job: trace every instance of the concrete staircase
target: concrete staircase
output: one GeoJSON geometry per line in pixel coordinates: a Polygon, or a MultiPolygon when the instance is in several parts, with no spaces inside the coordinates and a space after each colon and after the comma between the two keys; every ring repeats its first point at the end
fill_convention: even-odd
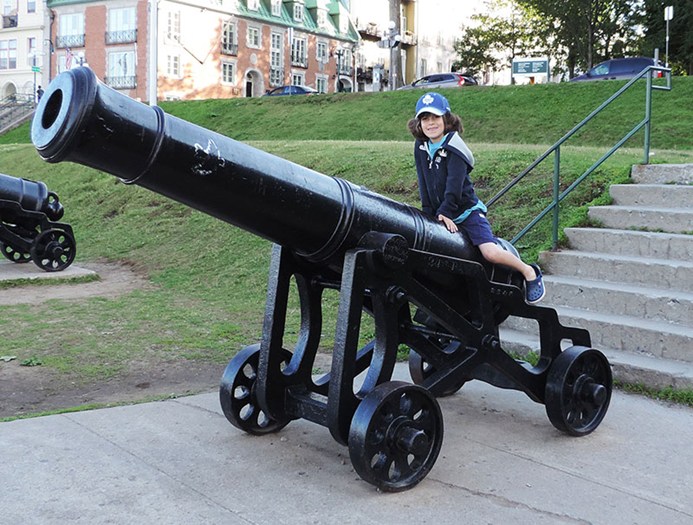
{"type": "MultiPolygon", "coordinates": [[[[635,165],[630,176],[635,184],[611,186],[613,205],[589,208],[589,217],[601,224],[601,228],[566,228],[570,248],[555,252],[545,252],[540,255],[540,264],[545,274],[547,294],[543,304],[555,308],[563,325],[583,327],[590,331],[593,347],[602,350],[611,362],[616,380],[659,388],[693,389],[693,165],[635,165]]],[[[534,321],[511,317],[501,327],[500,334],[505,348],[518,351],[539,350],[538,329],[534,321]]]]}

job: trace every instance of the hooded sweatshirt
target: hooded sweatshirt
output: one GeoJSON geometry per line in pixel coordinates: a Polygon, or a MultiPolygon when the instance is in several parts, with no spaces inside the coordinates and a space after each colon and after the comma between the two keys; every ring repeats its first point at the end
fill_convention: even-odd
{"type": "Polygon", "coordinates": [[[436,218],[441,214],[453,220],[457,218],[466,211],[480,204],[469,175],[474,166],[474,158],[472,152],[457,132],[447,134],[441,146],[435,152],[431,159],[426,141],[416,140],[415,145],[415,158],[420,196],[424,213],[436,218]]]}

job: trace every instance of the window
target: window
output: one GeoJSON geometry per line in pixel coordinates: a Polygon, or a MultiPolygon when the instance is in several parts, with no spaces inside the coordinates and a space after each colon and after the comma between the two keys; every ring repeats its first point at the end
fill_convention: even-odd
{"type": "Polygon", "coordinates": [[[0,40],[0,70],[17,69],[17,39],[12,39],[10,40],[0,40]]]}
{"type": "Polygon", "coordinates": [[[233,62],[221,62],[221,74],[223,83],[232,84],[236,84],[236,64],[233,62]]]}
{"type": "Polygon", "coordinates": [[[307,60],[306,56],[307,42],[305,38],[297,38],[295,37],[292,41],[292,49],[291,53],[292,59],[292,65],[296,65],[304,67],[307,67],[307,60]]]}
{"type": "Polygon", "coordinates": [[[247,46],[253,48],[260,48],[260,31],[258,27],[249,26],[247,30],[247,46]]]}
{"type": "Polygon", "coordinates": [[[17,5],[17,0],[3,0],[2,4],[3,6],[2,14],[6,16],[13,15],[17,15],[18,8],[17,5]]]}
{"type": "Polygon", "coordinates": [[[131,88],[136,88],[135,57],[135,51],[115,51],[108,53],[107,75],[105,79],[106,84],[116,89],[131,88]]]}
{"type": "Polygon", "coordinates": [[[304,8],[303,4],[298,3],[294,3],[293,10],[293,18],[295,22],[302,22],[303,20],[303,14],[304,8]]]}
{"type": "Polygon", "coordinates": [[[84,47],[84,17],[83,13],[72,13],[68,14],[60,15],[59,20],[59,24],[57,40],[57,48],[84,47]]]}
{"type": "Polygon", "coordinates": [[[306,74],[302,73],[293,72],[292,75],[292,85],[296,85],[303,86],[305,85],[305,75],[306,74]]]}
{"type": "Polygon", "coordinates": [[[129,7],[127,8],[119,8],[109,9],[108,14],[108,30],[106,34],[106,43],[109,44],[135,42],[137,33],[136,26],[136,12],[135,7],[129,7]]]}
{"type": "Polygon", "coordinates": [[[281,0],[272,0],[271,9],[271,14],[274,16],[281,16],[281,4],[282,6],[281,0]]]}
{"type": "Polygon", "coordinates": [[[316,49],[316,59],[323,64],[328,62],[328,58],[327,43],[323,42],[318,42],[316,49]]]}
{"type": "Polygon", "coordinates": [[[37,52],[36,43],[37,39],[34,37],[28,37],[27,40],[27,47],[28,51],[27,56],[27,65],[29,66],[40,65],[39,59],[37,56],[37,52]]]}
{"type": "Polygon", "coordinates": [[[35,13],[36,11],[36,0],[28,0],[27,3],[27,13],[35,13]]]}
{"type": "Polygon", "coordinates": [[[259,9],[259,0],[248,0],[247,3],[248,9],[254,11],[258,11],[259,9]]]}
{"type": "Polygon", "coordinates": [[[170,11],[167,15],[166,37],[171,40],[180,41],[180,11],[170,11]]]}
{"type": "Polygon", "coordinates": [[[316,76],[316,89],[321,93],[327,93],[327,88],[328,80],[326,76],[316,76]]]}
{"type": "Polygon", "coordinates": [[[283,34],[273,32],[271,36],[270,63],[270,86],[278,86],[283,84],[283,79],[284,75],[283,70],[283,34]]]}
{"type": "Polygon", "coordinates": [[[221,50],[222,54],[233,55],[237,55],[238,51],[237,34],[237,26],[235,22],[231,21],[225,21],[222,26],[222,46],[221,50]]]}
{"type": "Polygon", "coordinates": [[[167,73],[169,76],[180,77],[180,57],[176,55],[167,55],[167,73]]]}
{"type": "Polygon", "coordinates": [[[338,73],[345,75],[351,75],[352,69],[351,65],[352,63],[352,54],[351,50],[347,49],[342,49],[338,51],[338,73]]]}
{"type": "Polygon", "coordinates": [[[324,28],[327,27],[327,13],[324,9],[319,9],[317,13],[317,23],[320,28],[324,28]]]}

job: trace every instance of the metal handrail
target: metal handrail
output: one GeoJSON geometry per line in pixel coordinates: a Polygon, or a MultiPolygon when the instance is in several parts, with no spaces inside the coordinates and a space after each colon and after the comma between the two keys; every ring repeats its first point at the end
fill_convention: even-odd
{"type": "Polygon", "coordinates": [[[486,203],[489,208],[518,183],[538,165],[554,152],[553,202],[543,210],[510,241],[513,245],[520,239],[551,211],[553,211],[552,246],[556,250],[558,242],[559,204],[566,197],[585,179],[636,133],[641,129],[645,127],[644,152],[644,164],[649,163],[650,151],[651,95],[653,90],[671,90],[671,68],[651,65],[644,69],[580,122],[533,162],[486,203]],[[645,118],[637,124],[605,154],[562,192],[560,192],[560,147],[593,118],[637,82],[644,76],[646,80],[645,118]],[[652,83],[652,74],[655,70],[665,73],[666,85],[660,85],[652,83]]]}

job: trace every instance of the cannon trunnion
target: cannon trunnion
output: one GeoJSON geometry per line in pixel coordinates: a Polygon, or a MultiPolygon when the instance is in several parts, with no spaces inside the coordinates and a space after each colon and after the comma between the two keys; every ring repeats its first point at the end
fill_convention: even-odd
{"type": "MultiPolygon", "coordinates": [[[[88,68],[80,68],[61,74],[50,84],[39,105],[32,126],[32,139],[39,154],[49,162],[71,161],[94,167],[164,195],[274,242],[262,341],[245,347],[232,359],[221,377],[220,400],[223,413],[234,426],[253,435],[277,432],[294,419],[303,418],[327,427],[335,440],[348,446],[353,466],[362,478],[385,491],[410,489],[427,475],[438,457],[443,437],[443,418],[436,397],[453,394],[474,378],[502,388],[520,390],[536,402],[544,404],[551,423],[561,431],[578,436],[592,432],[605,416],[611,396],[612,378],[609,363],[601,352],[592,348],[588,331],[562,325],[553,309],[525,304],[521,277],[501,267],[490,267],[463,235],[451,235],[443,226],[414,209],[340,179],[329,177],[266,153],[129,99],[99,82],[88,68]],[[517,360],[504,351],[497,327],[510,315],[536,320],[542,348],[537,365],[517,360]],[[327,289],[339,295],[330,372],[317,376],[312,373],[325,324],[324,297],[327,289]],[[296,289],[300,305],[300,325],[295,346],[285,348],[285,330],[290,291],[296,289]],[[391,381],[399,349],[408,348],[412,382],[391,381]],[[363,344],[362,314],[373,317],[375,336],[363,344]]],[[[515,251],[508,242],[499,241],[505,249],[515,251]]]]}
{"type": "Polygon", "coordinates": [[[24,263],[32,261],[41,269],[50,272],[63,270],[72,263],[76,254],[76,245],[72,229],[69,224],[57,222],[63,217],[64,210],[56,194],[49,191],[44,183],[0,174],[0,250],[5,257],[14,263],[24,263]]]}

